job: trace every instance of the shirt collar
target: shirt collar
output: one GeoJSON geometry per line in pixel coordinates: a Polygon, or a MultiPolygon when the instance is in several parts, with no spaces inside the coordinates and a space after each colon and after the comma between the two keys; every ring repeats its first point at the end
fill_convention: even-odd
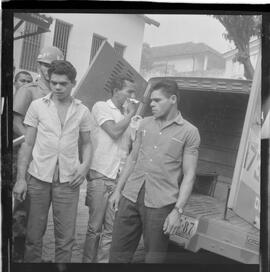
{"type": "MultiPolygon", "coordinates": [[[[176,123],[180,125],[182,125],[184,121],[184,120],[180,112],[181,111],[179,111],[176,117],[173,119],[169,121],[167,121],[167,124],[176,123]]],[[[154,118],[156,121],[158,120],[154,117],[154,118]]]]}
{"type": "Polygon", "coordinates": [[[107,100],[106,102],[110,107],[114,109],[118,109],[112,101],[111,99],[107,100]]]}
{"type": "MultiPolygon", "coordinates": [[[[42,99],[45,103],[49,103],[51,101],[51,97],[53,93],[51,91],[50,93],[42,98],[42,99]]],[[[78,105],[82,103],[81,100],[77,99],[72,96],[71,95],[72,99],[72,103],[75,103],[73,104],[78,105]]]]}
{"type": "MultiPolygon", "coordinates": [[[[161,125],[161,129],[163,129],[173,124],[174,123],[179,124],[177,125],[182,125],[184,124],[184,120],[180,112],[178,112],[177,116],[173,119],[166,122],[162,124],[159,125],[161,125]]],[[[159,123],[155,117],[154,119],[159,123]]]]}
{"type": "Polygon", "coordinates": [[[180,125],[182,125],[184,122],[183,118],[179,110],[178,113],[178,114],[175,119],[172,120],[172,122],[174,122],[180,125]]]}

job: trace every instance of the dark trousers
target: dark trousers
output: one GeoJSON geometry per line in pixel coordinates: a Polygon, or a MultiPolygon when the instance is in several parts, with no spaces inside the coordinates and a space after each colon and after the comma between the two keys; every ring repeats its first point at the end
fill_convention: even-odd
{"type": "Polygon", "coordinates": [[[23,262],[24,255],[25,239],[26,227],[28,212],[29,206],[29,202],[28,195],[25,200],[21,202],[17,200],[14,200],[13,217],[13,222],[12,226],[13,232],[13,261],[16,262],[23,262]]]}
{"type": "Polygon", "coordinates": [[[119,203],[119,208],[115,220],[113,229],[112,242],[110,253],[110,263],[126,263],[131,262],[142,233],[143,235],[145,250],[145,263],[161,263],[165,261],[168,246],[169,236],[163,233],[163,225],[167,216],[171,211],[175,204],[171,204],[161,208],[149,208],[144,206],[144,198],[145,188],[143,186],[140,192],[136,203],[134,203],[122,196],[119,203]]]}

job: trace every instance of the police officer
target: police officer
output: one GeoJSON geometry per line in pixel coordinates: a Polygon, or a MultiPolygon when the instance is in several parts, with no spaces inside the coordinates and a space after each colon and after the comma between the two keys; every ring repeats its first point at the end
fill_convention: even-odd
{"type": "MultiPolygon", "coordinates": [[[[61,50],[53,46],[43,48],[37,58],[38,80],[32,83],[26,84],[19,89],[16,93],[13,99],[13,130],[15,138],[25,134],[25,128],[23,122],[26,113],[32,101],[39,98],[43,97],[50,92],[49,85],[48,69],[52,61],[57,60],[61,60],[64,58],[61,50]]],[[[27,199],[21,202],[16,199],[14,203],[13,218],[13,260],[16,262],[22,262],[24,249],[25,233],[27,218],[28,203],[27,199]]],[[[13,169],[17,169],[15,167],[18,148],[14,148],[13,161],[13,169]]],[[[16,178],[15,171],[13,171],[14,175],[14,181],[16,178]]]]}

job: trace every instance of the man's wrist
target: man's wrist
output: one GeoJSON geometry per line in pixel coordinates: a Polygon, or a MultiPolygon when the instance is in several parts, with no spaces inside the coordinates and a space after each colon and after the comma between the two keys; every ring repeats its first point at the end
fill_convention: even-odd
{"type": "Polygon", "coordinates": [[[17,178],[16,183],[19,184],[26,184],[26,180],[23,178],[17,178]]]}
{"type": "Polygon", "coordinates": [[[183,214],[183,208],[176,206],[174,208],[175,212],[176,210],[179,215],[183,214]]]}

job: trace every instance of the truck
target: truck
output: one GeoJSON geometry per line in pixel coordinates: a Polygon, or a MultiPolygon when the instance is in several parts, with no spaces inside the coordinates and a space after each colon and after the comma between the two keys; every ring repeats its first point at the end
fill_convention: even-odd
{"type": "Polygon", "coordinates": [[[256,69],[253,81],[237,79],[194,77],[154,77],[147,81],[122,57],[118,55],[106,40],[100,47],[84,76],[74,93],[75,97],[79,98],[91,109],[95,101],[110,98],[109,91],[110,81],[113,76],[121,73],[129,76],[136,82],[139,91],[137,97],[141,102],[138,107],[137,114],[143,117],[151,115],[149,101],[152,86],[158,81],[164,78],[176,80],[180,94],[179,108],[183,117],[199,129],[201,140],[196,178],[193,190],[181,216],[181,224],[176,234],[170,237],[171,241],[192,252],[197,252],[202,249],[231,259],[246,264],[259,264],[260,256],[260,144],[261,118],[261,73],[260,56],[256,69]]]}

